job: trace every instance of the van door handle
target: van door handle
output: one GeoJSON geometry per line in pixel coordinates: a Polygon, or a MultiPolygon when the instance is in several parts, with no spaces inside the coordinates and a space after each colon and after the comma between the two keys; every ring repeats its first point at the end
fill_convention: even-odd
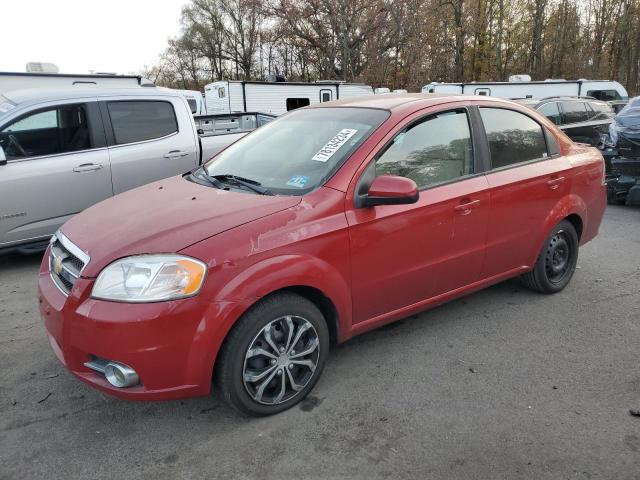
{"type": "Polygon", "coordinates": [[[77,173],[87,172],[99,170],[103,168],[102,164],[101,164],[85,163],[87,164],[82,164],[73,168],[73,171],[77,173]]]}
{"type": "Polygon", "coordinates": [[[183,157],[188,155],[190,153],[186,152],[183,152],[179,150],[173,150],[164,155],[164,158],[171,159],[173,159],[183,157]]]}
{"type": "Polygon", "coordinates": [[[547,181],[547,186],[548,185],[550,189],[554,190],[558,188],[564,182],[565,178],[566,177],[560,176],[562,177],[551,178],[551,179],[547,181]]]}
{"type": "Polygon", "coordinates": [[[480,205],[480,200],[469,200],[454,207],[456,211],[460,213],[462,215],[466,215],[470,213],[472,209],[480,205]]]}

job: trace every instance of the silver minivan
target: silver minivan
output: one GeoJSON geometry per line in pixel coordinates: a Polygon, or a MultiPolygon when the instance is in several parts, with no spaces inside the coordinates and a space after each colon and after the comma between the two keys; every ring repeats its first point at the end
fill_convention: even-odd
{"type": "Polygon", "coordinates": [[[58,228],[73,215],[102,200],[140,185],[191,170],[200,163],[202,153],[190,108],[184,98],[172,91],[153,88],[111,89],[73,87],[65,89],[36,89],[8,92],[0,96],[0,252],[16,248],[23,251],[40,248],[58,228]]]}

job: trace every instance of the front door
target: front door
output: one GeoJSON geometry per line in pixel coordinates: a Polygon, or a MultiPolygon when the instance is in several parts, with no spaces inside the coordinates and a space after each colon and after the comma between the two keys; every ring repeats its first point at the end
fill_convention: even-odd
{"type": "Polygon", "coordinates": [[[6,165],[0,165],[0,248],[20,243],[46,239],[73,215],[112,195],[110,165],[100,118],[95,101],[54,106],[19,116],[0,128],[0,143],[8,160],[6,165]]]}
{"type": "Polygon", "coordinates": [[[408,205],[389,205],[361,208],[347,208],[347,217],[350,227],[354,323],[374,319],[474,282],[478,279],[483,261],[489,205],[486,180],[483,175],[475,175],[474,151],[469,119],[465,109],[440,112],[411,122],[399,131],[373,160],[359,180],[358,191],[366,191],[366,184],[377,176],[388,174],[414,179],[420,190],[420,197],[417,203],[408,205]]]}

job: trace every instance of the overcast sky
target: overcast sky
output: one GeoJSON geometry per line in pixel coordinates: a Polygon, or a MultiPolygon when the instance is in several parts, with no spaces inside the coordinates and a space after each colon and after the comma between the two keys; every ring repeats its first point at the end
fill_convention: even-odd
{"type": "Polygon", "coordinates": [[[139,73],[144,66],[153,64],[159,55],[166,47],[168,38],[176,35],[179,31],[179,19],[181,8],[188,0],[0,0],[0,71],[13,71],[24,72],[27,61],[54,62],[62,73],[87,73],[91,70],[104,72],[127,73],[139,73]]]}

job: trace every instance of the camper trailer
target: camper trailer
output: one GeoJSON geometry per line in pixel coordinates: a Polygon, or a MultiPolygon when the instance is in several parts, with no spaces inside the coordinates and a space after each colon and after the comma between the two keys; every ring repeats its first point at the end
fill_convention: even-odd
{"type": "Polygon", "coordinates": [[[200,91],[193,90],[177,89],[169,89],[165,87],[156,87],[159,89],[172,90],[180,95],[186,99],[192,113],[195,117],[205,115],[207,113],[204,101],[204,97],[200,91]]]}
{"type": "Polygon", "coordinates": [[[624,87],[616,81],[604,80],[593,80],[581,79],[577,80],[549,79],[542,81],[532,81],[529,75],[512,75],[507,82],[442,83],[432,82],[422,88],[422,93],[446,93],[472,95],[482,95],[508,99],[543,98],[555,96],[589,96],[604,101],[627,100],[628,94],[624,87]]]}
{"type": "Polygon", "coordinates": [[[153,82],[143,77],[135,75],[95,74],[68,74],[41,72],[0,72],[0,94],[7,91],[46,87],[51,88],[74,86],[95,86],[107,88],[127,88],[143,86],[154,86],[153,82]]]}
{"type": "Polygon", "coordinates": [[[312,83],[247,81],[229,81],[225,80],[211,83],[205,86],[205,99],[207,114],[216,114],[246,112],[260,112],[275,115],[281,115],[291,110],[313,104],[340,99],[374,94],[372,87],[367,85],[324,81],[312,83]]]}

